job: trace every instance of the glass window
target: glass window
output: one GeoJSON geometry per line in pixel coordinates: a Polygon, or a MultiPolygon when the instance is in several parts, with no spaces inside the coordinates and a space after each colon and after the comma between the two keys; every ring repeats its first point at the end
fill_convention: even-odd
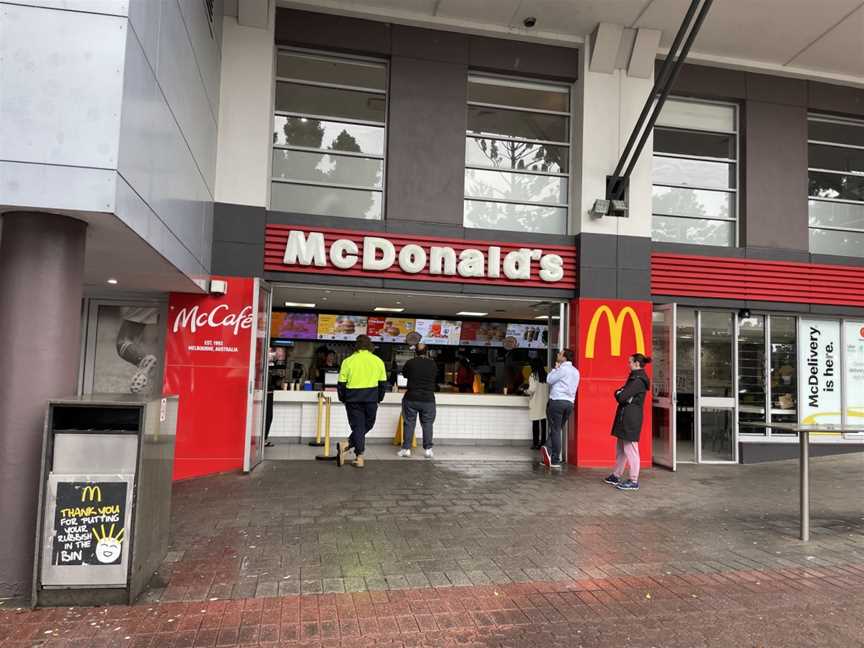
{"type": "Polygon", "coordinates": [[[669,98],[664,104],[663,109],[657,120],[657,125],[683,129],[690,129],[736,133],[737,118],[735,106],[727,104],[700,102],[683,99],[669,98]]]}
{"type": "MultiPolygon", "coordinates": [[[[777,422],[797,423],[797,325],[795,316],[785,316],[771,315],[770,320],[770,378],[771,400],[771,420],[777,422]]],[[[776,430],[771,433],[776,434],[781,432],[776,430]]]]}
{"type": "Polygon", "coordinates": [[[728,312],[701,311],[701,347],[700,351],[701,379],[701,386],[700,393],[702,397],[733,397],[733,314],[728,312]]]}
{"type": "Polygon", "coordinates": [[[273,182],[271,190],[271,208],[275,211],[284,211],[304,214],[325,215],[363,219],[381,219],[382,193],[377,191],[364,191],[329,187],[273,182]]]}
{"type": "Polygon", "coordinates": [[[809,180],[808,184],[810,233],[810,253],[864,257],[864,122],[811,115],[808,120],[809,140],[809,180]]]}
{"type": "Polygon", "coordinates": [[[326,215],[366,219],[382,219],[385,159],[386,84],[387,72],[385,63],[362,59],[296,52],[288,49],[277,52],[277,74],[273,129],[273,150],[271,184],[271,209],[303,214],[326,215]]]}
{"type": "MultiPolygon", "coordinates": [[[[738,390],[739,422],[744,423],[751,421],[767,421],[766,402],[766,370],[765,316],[760,315],[739,319],[738,348],[738,390]]],[[[764,428],[752,428],[742,424],[740,431],[747,434],[758,433],[765,434],[764,428]]]]}
{"type": "Polygon", "coordinates": [[[567,208],[537,205],[471,200],[466,199],[464,205],[464,225],[469,228],[492,229],[556,234],[566,230],[567,208]]]}
{"type": "Polygon", "coordinates": [[[467,128],[466,133],[464,226],[468,227],[563,234],[567,232],[570,140],[570,91],[569,86],[474,75],[468,78],[467,128]]]}
{"type": "Polygon", "coordinates": [[[738,172],[737,157],[737,108],[733,105],[669,99],[664,106],[654,131],[653,185],[653,241],[722,246],[736,245],[738,172]]]}

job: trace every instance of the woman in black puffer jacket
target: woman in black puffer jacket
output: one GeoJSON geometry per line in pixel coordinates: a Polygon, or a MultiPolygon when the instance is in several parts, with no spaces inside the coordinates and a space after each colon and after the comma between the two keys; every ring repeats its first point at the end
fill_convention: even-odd
{"type": "Polygon", "coordinates": [[[645,368],[652,360],[643,354],[638,353],[629,357],[630,373],[624,386],[615,391],[615,397],[618,403],[611,435],[617,437],[616,464],[613,473],[606,478],[606,482],[622,490],[639,490],[638,479],[640,464],[638,444],[643,421],[644,403],[650,384],[645,368]],[[625,467],[629,465],[630,479],[622,480],[625,467]]]}

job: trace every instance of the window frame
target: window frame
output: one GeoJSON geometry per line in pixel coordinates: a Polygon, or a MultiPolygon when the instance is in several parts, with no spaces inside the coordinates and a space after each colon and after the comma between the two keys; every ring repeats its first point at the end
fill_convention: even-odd
{"type": "Polygon", "coordinates": [[[474,133],[468,130],[467,119],[464,138],[465,146],[462,159],[463,171],[463,211],[462,226],[468,229],[484,229],[465,226],[465,203],[469,201],[483,203],[495,203],[559,209],[564,209],[564,231],[552,235],[568,235],[571,231],[571,207],[573,199],[573,157],[574,107],[573,85],[565,82],[557,82],[513,75],[505,75],[469,70],[466,79],[466,118],[471,107],[489,108],[508,111],[557,116],[567,118],[567,141],[547,140],[492,134],[484,134],[474,133]],[[549,202],[528,202],[512,199],[469,196],[465,180],[467,170],[488,171],[527,175],[564,178],[567,191],[567,203],[549,202]],[[468,141],[481,139],[567,148],[567,173],[521,169],[499,168],[468,163],[468,141]],[[471,82],[478,79],[482,83],[487,80],[493,85],[561,91],[567,95],[568,111],[559,111],[485,102],[473,101],[468,98],[471,82]]]}
{"type": "MultiPolygon", "coordinates": [[[[705,99],[694,97],[673,95],[668,98],[680,102],[731,107],[734,111],[735,130],[709,129],[694,127],[687,128],[655,124],[652,134],[652,239],[653,242],[653,220],[655,216],[696,220],[704,220],[733,223],[733,240],[731,245],[722,247],[739,248],[740,243],[742,215],[741,208],[741,192],[742,188],[741,175],[741,108],[737,102],[705,99]],[[709,191],[734,195],[733,203],[735,214],[734,218],[713,218],[655,213],[653,206],[653,190],[654,186],[667,187],[673,189],[685,189],[709,191]],[[693,185],[686,185],[654,182],[653,173],[653,165],[655,157],[725,163],[734,166],[734,186],[726,189],[693,185]],[[656,152],[653,147],[653,132],[658,128],[683,133],[700,133],[732,135],[735,139],[735,159],[656,152]]],[[[706,245],[702,243],[678,242],[664,241],[669,244],[706,245]]]]}
{"type": "MultiPolygon", "coordinates": [[[[367,220],[384,221],[386,217],[388,132],[390,113],[390,67],[388,59],[384,58],[332,52],[324,50],[276,45],[273,52],[273,70],[271,92],[271,124],[269,136],[268,177],[267,205],[272,210],[272,196],[274,183],[312,187],[328,187],[375,192],[381,195],[380,214],[377,218],[368,219],[361,216],[351,217],[357,220],[367,220]],[[304,118],[323,121],[382,128],[383,145],[382,154],[319,149],[304,146],[277,144],[273,136],[273,120],[279,116],[304,118]],[[338,157],[350,157],[381,160],[382,165],[381,187],[328,183],[297,179],[275,178],[273,171],[273,158],[278,150],[296,151],[302,153],[313,153],[338,157]],[[329,115],[315,115],[294,111],[276,110],[276,89],[280,82],[309,86],[370,93],[384,96],[384,121],[380,122],[329,115]],[[356,61],[380,66],[384,72],[384,88],[380,89],[279,76],[277,72],[279,57],[282,52],[327,60],[356,61]]],[[[317,216],[330,217],[331,215],[313,214],[317,216]]],[[[332,216],[340,218],[345,216],[332,216]]]]}
{"type": "MultiPolygon", "coordinates": [[[[864,120],[835,116],[823,113],[814,112],[807,114],[808,133],[807,137],[808,159],[808,191],[807,195],[808,205],[808,252],[813,253],[810,243],[810,234],[815,230],[838,232],[847,232],[857,234],[864,234],[864,199],[858,200],[839,198],[818,197],[810,195],[809,186],[811,173],[817,173],[841,176],[850,176],[864,179],[864,173],[847,172],[811,166],[809,151],[811,145],[860,151],[864,154],[864,145],[850,144],[820,140],[810,138],[809,127],[811,122],[818,122],[838,124],[860,128],[864,134],[864,120]],[[816,202],[853,205],[862,208],[862,221],[860,227],[814,226],[810,224],[810,202],[816,202]]],[[[818,254],[826,254],[823,252],[814,252],[818,254]]]]}

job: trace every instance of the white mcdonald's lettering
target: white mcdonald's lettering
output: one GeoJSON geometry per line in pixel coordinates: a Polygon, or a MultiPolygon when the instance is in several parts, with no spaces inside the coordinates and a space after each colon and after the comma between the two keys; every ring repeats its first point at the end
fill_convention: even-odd
{"type": "Polygon", "coordinates": [[[505,278],[512,281],[529,281],[535,276],[545,282],[554,283],[564,279],[564,259],[558,254],[544,253],[542,249],[520,248],[503,254],[499,246],[490,246],[485,249],[468,248],[458,252],[450,246],[425,246],[419,243],[410,242],[398,247],[387,238],[376,236],[363,237],[362,249],[351,239],[339,238],[328,245],[322,233],[291,230],[288,235],[282,263],[287,266],[304,266],[327,267],[328,263],[338,270],[347,270],[358,266],[366,272],[388,271],[396,264],[403,273],[416,274],[426,271],[433,275],[490,278],[505,278]]]}
{"type": "Polygon", "coordinates": [[[245,306],[239,314],[225,313],[230,310],[228,304],[219,304],[209,312],[199,312],[199,305],[188,309],[184,308],[179,311],[174,321],[172,332],[176,333],[181,329],[189,328],[190,332],[194,333],[200,328],[208,327],[212,328],[224,327],[233,329],[233,333],[237,335],[240,329],[250,329],[253,323],[252,306],[245,306]]]}

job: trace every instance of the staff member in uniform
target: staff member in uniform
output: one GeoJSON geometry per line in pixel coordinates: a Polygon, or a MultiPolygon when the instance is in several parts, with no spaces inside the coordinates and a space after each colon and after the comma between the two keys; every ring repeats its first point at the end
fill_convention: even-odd
{"type": "Polygon", "coordinates": [[[338,398],[344,403],[351,432],[349,440],[337,443],[337,465],[343,466],[347,452],[353,448],[356,455],[353,466],[360,468],[364,467],[365,436],[374,426],[378,405],[383,400],[387,390],[387,380],[384,362],[372,352],[374,348],[369,335],[361,334],[356,338],[355,351],[342,362],[337,384],[338,398]]]}
{"type": "Polygon", "coordinates": [[[398,457],[410,457],[418,413],[423,433],[423,446],[426,458],[433,459],[433,426],[436,414],[436,405],[434,393],[437,385],[438,364],[428,356],[428,350],[426,344],[418,343],[415,349],[416,356],[405,363],[402,373],[407,380],[407,389],[402,401],[403,433],[402,449],[398,453],[398,457]]]}

